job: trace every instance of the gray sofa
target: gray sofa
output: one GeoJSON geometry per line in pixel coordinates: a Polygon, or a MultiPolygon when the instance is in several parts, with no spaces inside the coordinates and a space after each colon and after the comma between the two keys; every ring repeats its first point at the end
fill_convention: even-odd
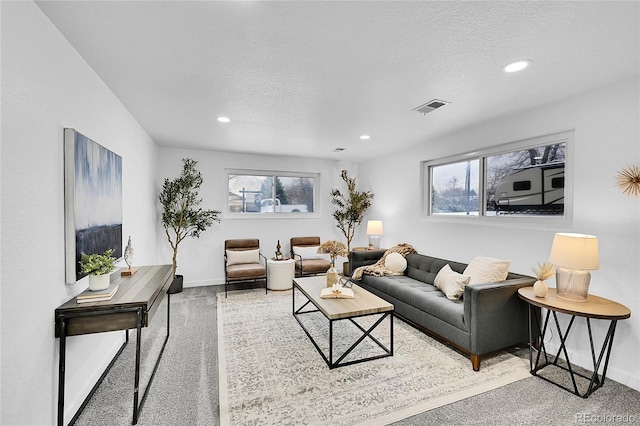
{"type": "MultiPolygon", "coordinates": [[[[488,284],[475,284],[466,286],[461,300],[450,300],[433,284],[438,271],[448,263],[455,272],[462,273],[467,265],[462,263],[419,254],[407,254],[407,267],[403,275],[379,277],[365,274],[356,284],[386,300],[394,305],[394,314],[420,330],[448,344],[470,356],[474,371],[478,371],[482,357],[501,350],[529,341],[528,318],[529,312],[527,304],[518,297],[517,292],[518,288],[534,285],[535,278],[509,272],[506,281],[488,284]]],[[[375,264],[384,254],[385,250],[350,251],[349,257],[350,276],[357,267],[375,264]]],[[[539,310],[532,310],[532,314],[539,316],[539,310]]]]}

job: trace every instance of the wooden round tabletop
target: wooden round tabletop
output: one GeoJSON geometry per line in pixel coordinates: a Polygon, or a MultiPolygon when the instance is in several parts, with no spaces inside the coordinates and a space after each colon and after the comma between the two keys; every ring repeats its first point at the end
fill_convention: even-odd
{"type": "Polygon", "coordinates": [[[556,293],[556,288],[549,288],[546,297],[536,297],[533,291],[533,287],[523,287],[518,290],[519,297],[529,303],[536,306],[567,314],[591,318],[614,320],[628,319],[631,314],[630,309],[623,305],[605,298],[592,295],[587,295],[587,301],[583,302],[570,301],[559,297],[556,293]]]}

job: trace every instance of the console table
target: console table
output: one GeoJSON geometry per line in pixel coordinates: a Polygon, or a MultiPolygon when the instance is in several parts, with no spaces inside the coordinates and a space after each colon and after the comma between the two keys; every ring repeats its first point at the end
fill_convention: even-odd
{"type": "Polygon", "coordinates": [[[111,300],[98,302],[78,303],[76,296],[55,310],[55,336],[60,338],[59,355],[58,409],[58,426],[64,425],[65,373],[66,337],[87,334],[121,330],[126,330],[126,340],[90,394],[89,398],[102,380],[129,340],[128,329],[137,330],[132,424],[136,424],[169,336],[170,296],[167,292],[173,280],[171,265],[140,266],[135,274],[125,277],[115,272],[111,277],[112,284],[118,284],[118,290],[111,300]],[[139,403],[140,356],[142,328],[148,326],[166,294],[167,296],[167,333],[144,393],[139,403]]]}
{"type": "MultiPolygon", "coordinates": [[[[532,375],[537,376],[583,398],[587,398],[593,392],[604,384],[609,359],[612,347],[617,321],[629,318],[631,313],[627,307],[618,303],[598,296],[588,295],[586,302],[568,301],[557,296],[555,288],[549,288],[547,296],[542,298],[534,296],[533,287],[525,287],[518,290],[519,297],[529,304],[529,311],[533,305],[546,309],[547,313],[544,322],[535,361],[533,360],[532,321],[533,316],[529,315],[530,355],[530,370],[532,375]],[[593,366],[593,375],[589,377],[575,371],[569,359],[566,347],[566,340],[576,317],[582,317],[586,319],[593,366]],[[596,355],[591,325],[591,319],[609,320],[610,324],[598,357],[596,355]],[[555,326],[561,343],[556,355],[551,360],[544,343],[551,313],[554,317],[555,326]],[[540,370],[551,365],[569,372],[573,389],[538,374],[540,370]],[[565,331],[561,330],[558,320],[558,313],[566,314],[572,316],[565,331]],[[578,390],[576,376],[590,380],[587,390],[583,393],[578,390]],[[561,352],[565,355],[566,366],[558,364],[561,352]],[[602,375],[598,374],[602,364],[602,375]],[[541,364],[541,356],[545,357],[541,364]]],[[[540,323],[535,326],[540,327],[540,323]]]]}

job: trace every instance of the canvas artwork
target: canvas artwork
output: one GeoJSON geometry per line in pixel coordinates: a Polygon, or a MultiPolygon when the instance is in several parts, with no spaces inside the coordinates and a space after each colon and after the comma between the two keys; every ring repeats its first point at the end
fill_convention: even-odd
{"type": "Polygon", "coordinates": [[[94,141],[72,129],[64,129],[65,155],[65,223],[66,257],[66,282],[71,285],[84,276],[80,269],[80,253],[90,254],[103,252],[113,248],[116,259],[122,257],[122,158],[94,141]]]}

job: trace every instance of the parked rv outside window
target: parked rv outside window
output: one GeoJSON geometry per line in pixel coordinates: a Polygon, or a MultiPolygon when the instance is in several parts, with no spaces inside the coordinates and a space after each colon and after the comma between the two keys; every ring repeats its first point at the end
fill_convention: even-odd
{"type": "Polygon", "coordinates": [[[572,132],[565,133],[532,139],[529,144],[522,141],[485,150],[476,156],[465,154],[449,159],[423,162],[423,169],[427,199],[425,203],[427,216],[454,216],[537,217],[565,215],[565,165],[568,139],[574,137],[572,132]]]}

